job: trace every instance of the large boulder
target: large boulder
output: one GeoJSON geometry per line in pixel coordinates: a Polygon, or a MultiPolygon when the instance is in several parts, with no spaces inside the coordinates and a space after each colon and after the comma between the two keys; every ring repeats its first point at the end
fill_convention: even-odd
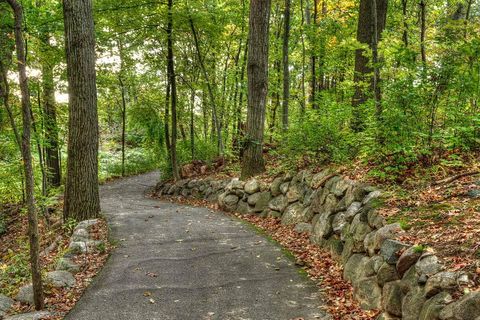
{"type": "Polygon", "coordinates": [[[258,194],[258,197],[253,209],[254,212],[261,212],[268,208],[269,203],[271,199],[271,193],[267,191],[263,191],[265,192],[256,193],[258,194]]]}
{"type": "Polygon", "coordinates": [[[361,203],[359,202],[353,202],[353,203],[349,205],[346,211],[345,215],[345,219],[349,222],[350,222],[354,219],[355,215],[359,212],[361,207],[361,203]]]}
{"type": "Polygon", "coordinates": [[[71,287],[75,286],[76,279],[75,281],[75,279],[71,273],[67,271],[57,270],[59,271],[54,271],[46,273],[46,282],[54,287],[60,288],[65,287],[71,287]]]}
{"type": "Polygon", "coordinates": [[[379,309],[381,308],[382,294],[382,289],[378,285],[375,276],[361,279],[356,282],[356,286],[354,288],[354,297],[360,304],[361,308],[368,310],[379,309]]]}
{"type": "Polygon", "coordinates": [[[422,308],[426,301],[424,297],[424,290],[422,286],[413,286],[405,295],[402,305],[402,320],[417,320],[419,317],[422,308]]]}
{"type": "Polygon", "coordinates": [[[415,269],[418,276],[426,280],[429,277],[439,272],[443,269],[443,267],[439,261],[438,257],[434,255],[431,253],[427,252],[422,255],[415,265],[415,269]]]}
{"type": "Polygon", "coordinates": [[[225,196],[223,200],[224,206],[223,208],[229,211],[234,211],[236,208],[237,204],[239,201],[240,200],[238,196],[234,194],[227,194],[229,195],[225,196]]]}
{"type": "Polygon", "coordinates": [[[282,177],[278,177],[274,179],[270,186],[270,188],[272,195],[273,196],[275,197],[281,194],[281,192],[280,187],[283,182],[283,178],[282,177]]]}
{"type": "Polygon", "coordinates": [[[455,302],[448,305],[440,312],[439,319],[444,320],[466,320],[477,319],[480,314],[480,292],[478,291],[467,294],[459,300],[455,302]]]}
{"type": "Polygon", "coordinates": [[[253,194],[259,191],[260,191],[260,186],[259,182],[255,179],[252,179],[245,183],[244,187],[244,191],[248,194],[253,194]]]}
{"type": "Polygon", "coordinates": [[[355,285],[358,280],[365,277],[369,277],[373,275],[374,271],[370,263],[369,264],[370,259],[362,254],[353,254],[346,263],[344,267],[343,275],[344,279],[354,284],[355,285]]]}
{"type": "Polygon", "coordinates": [[[311,233],[313,229],[313,226],[309,223],[302,222],[300,223],[299,223],[295,226],[294,231],[298,233],[311,233]]]}
{"type": "Polygon", "coordinates": [[[328,169],[326,169],[314,175],[313,176],[311,182],[311,186],[313,189],[317,189],[323,186],[327,180],[331,177],[332,171],[328,169]]]}
{"type": "Polygon", "coordinates": [[[308,222],[308,218],[304,216],[305,211],[303,205],[298,202],[296,202],[287,207],[282,217],[281,223],[285,225],[289,225],[296,224],[302,222],[308,222]]]}
{"type": "Polygon", "coordinates": [[[441,311],[446,305],[452,301],[452,298],[450,294],[446,292],[441,292],[431,298],[423,304],[418,320],[431,320],[438,319],[441,311]]]}
{"type": "Polygon", "coordinates": [[[32,305],[34,304],[34,299],[33,288],[32,284],[28,284],[21,287],[20,288],[15,298],[15,300],[20,302],[32,305]]]}
{"type": "Polygon", "coordinates": [[[387,239],[382,244],[380,250],[380,255],[384,258],[387,263],[394,265],[396,265],[397,262],[400,256],[401,255],[399,253],[403,250],[408,248],[409,246],[401,242],[395,240],[387,239]]]}
{"type": "Polygon", "coordinates": [[[303,197],[304,191],[300,184],[291,184],[286,194],[287,200],[290,203],[303,200],[303,197]]]}
{"type": "Polygon", "coordinates": [[[440,272],[428,278],[428,279],[425,285],[425,298],[429,298],[437,294],[442,291],[453,291],[458,288],[457,279],[458,273],[454,272],[440,272]]]}
{"type": "MultiPolygon", "coordinates": [[[[396,270],[395,266],[392,265],[385,262],[382,264],[378,270],[377,275],[377,282],[382,288],[386,283],[400,279],[396,270]]],[[[383,257],[382,260],[383,262],[383,257]]]]}
{"type": "Polygon", "coordinates": [[[56,270],[65,271],[67,271],[72,273],[76,273],[80,271],[80,266],[67,257],[63,257],[59,259],[56,265],[56,270]]]}
{"type": "Polygon", "coordinates": [[[0,294],[0,319],[4,316],[6,312],[10,309],[14,302],[14,300],[2,294],[0,294]]]}
{"type": "Polygon", "coordinates": [[[395,316],[402,317],[402,307],[403,293],[401,289],[401,281],[397,280],[398,281],[394,281],[386,283],[383,288],[382,300],[382,304],[383,310],[395,316]]]}
{"type": "Polygon", "coordinates": [[[403,252],[401,256],[399,258],[396,264],[396,267],[400,277],[403,277],[404,273],[412,266],[416,263],[421,256],[422,254],[422,249],[416,246],[412,246],[403,252]]]}
{"type": "Polygon", "coordinates": [[[285,196],[283,195],[279,195],[271,200],[269,203],[268,207],[272,210],[280,212],[283,212],[288,205],[288,202],[285,196]]]}

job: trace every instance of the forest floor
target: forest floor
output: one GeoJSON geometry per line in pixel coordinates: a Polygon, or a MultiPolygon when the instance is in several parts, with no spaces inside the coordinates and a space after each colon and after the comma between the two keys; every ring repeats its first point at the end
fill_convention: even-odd
{"type": "MultiPolygon", "coordinates": [[[[28,219],[26,213],[17,205],[3,205],[0,209],[5,228],[4,232],[0,236],[0,293],[14,298],[21,286],[31,282],[31,278],[29,258],[29,249],[27,233],[28,225],[28,219]]],[[[44,287],[45,293],[46,309],[56,315],[48,319],[61,319],[73,307],[93,278],[101,268],[108,257],[111,246],[108,242],[108,227],[104,220],[93,232],[95,240],[102,240],[106,245],[104,250],[76,256],[74,262],[80,266],[80,271],[75,275],[76,283],[72,289],[56,288],[47,285],[44,287]]],[[[69,244],[69,238],[76,224],[75,222],[61,224],[61,210],[57,210],[49,218],[49,225],[42,215],[39,219],[40,253],[40,261],[43,272],[53,271],[59,258],[66,252],[69,244]]],[[[32,306],[16,302],[11,311],[13,313],[22,313],[29,312],[34,310],[32,306]]]]}

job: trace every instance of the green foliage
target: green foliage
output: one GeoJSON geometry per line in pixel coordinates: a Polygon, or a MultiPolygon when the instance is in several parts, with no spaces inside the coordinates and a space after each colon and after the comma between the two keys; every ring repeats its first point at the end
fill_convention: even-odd
{"type": "Polygon", "coordinates": [[[413,247],[413,251],[416,253],[423,253],[427,248],[427,246],[420,244],[421,245],[416,245],[413,247]]]}
{"type": "MultiPolygon", "coordinates": [[[[125,169],[125,175],[133,175],[150,171],[158,167],[158,161],[155,154],[150,150],[143,148],[136,148],[126,150],[125,169]]],[[[121,152],[109,151],[101,151],[99,155],[99,177],[100,181],[104,181],[107,179],[115,177],[121,177],[122,173],[122,167],[121,152]]]]}
{"type": "Polygon", "coordinates": [[[0,294],[12,295],[17,290],[20,285],[28,281],[31,277],[29,259],[28,242],[26,238],[17,239],[21,249],[15,251],[9,250],[0,263],[0,294]]]}
{"type": "Polygon", "coordinates": [[[78,223],[76,219],[70,217],[63,223],[62,228],[66,234],[72,234],[75,228],[78,223]]]}

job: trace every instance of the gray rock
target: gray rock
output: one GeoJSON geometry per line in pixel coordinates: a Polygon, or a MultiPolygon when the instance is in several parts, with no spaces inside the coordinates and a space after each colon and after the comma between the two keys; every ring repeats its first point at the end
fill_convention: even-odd
{"type": "Polygon", "coordinates": [[[59,259],[56,265],[56,270],[63,271],[67,271],[72,273],[76,273],[80,271],[80,266],[74,262],[70,259],[66,257],[63,257],[59,259]]]}
{"type": "Polygon", "coordinates": [[[286,194],[287,200],[290,203],[303,200],[303,192],[302,187],[298,184],[290,184],[289,190],[288,190],[286,194]]]}
{"type": "Polygon", "coordinates": [[[464,296],[459,300],[448,305],[440,312],[439,319],[444,320],[465,320],[476,319],[480,314],[480,292],[472,292],[464,296]]]}
{"type": "Polygon", "coordinates": [[[249,214],[253,212],[249,205],[246,201],[240,200],[237,205],[236,209],[236,213],[237,212],[241,214],[249,214]]]}
{"type": "MultiPolygon", "coordinates": [[[[322,215],[330,215],[336,212],[334,210],[338,202],[336,198],[333,194],[329,194],[326,198],[324,204],[315,212],[317,212],[322,215]]],[[[313,207],[312,209],[315,211],[315,210],[313,207]]]]}
{"type": "Polygon", "coordinates": [[[234,178],[226,185],[225,190],[228,191],[232,191],[236,189],[244,189],[245,183],[244,181],[240,181],[238,178],[234,178]]]}
{"type": "Polygon", "coordinates": [[[71,241],[77,242],[75,241],[86,241],[88,240],[90,236],[88,232],[85,228],[75,228],[75,229],[71,237],[71,241]]]}
{"type": "Polygon", "coordinates": [[[479,199],[480,197],[480,189],[472,189],[467,192],[467,196],[473,199],[479,199]]]}
{"type": "Polygon", "coordinates": [[[303,205],[298,202],[296,202],[287,207],[287,208],[282,216],[281,224],[288,225],[296,224],[302,222],[308,222],[308,218],[304,216],[304,209],[303,205]]]}
{"type": "Polygon", "coordinates": [[[332,223],[333,232],[337,234],[340,234],[343,228],[344,228],[347,223],[347,222],[345,219],[345,212],[338,212],[334,217],[332,223]]]}
{"type": "Polygon", "coordinates": [[[39,320],[46,319],[50,316],[51,316],[50,312],[46,311],[38,311],[34,312],[15,315],[14,316],[6,317],[5,320],[39,320]]]}
{"type": "Polygon", "coordinates": [[[259,191],[260,191],[260,186],[257,180],[256,179],[252,179],[245,183],[244,189],[247,194],[253,194],[259,191]]]}
{"type": "Polygon", "coordinates": [[[304,205],[305,206],[310,206],[312,202],[313,198],[314,191],[313,190],[309,188],[305,188],[305,190],[302,202],[304,205]]]}
{"type": "Polygon", "coordinates": [[[312,225],[309,223],[308,223],[303,222],[299,223],[295,226],[294,231],[298,233],[302,233],[306,232],[307,233],[311,233],[313,229],[312,225]]]}
{"type": "Polygon", "coordinates": [[[283,195],[279,195],[271,200],[269,203],[268,207],[272,210],[278,211],[279,212],[283,212],[287,206],[288,204],[288,202],[285,196],[283,195]]]}
{"type": "Polygon", "coordinates": [[[343,179],[339,176],[332,176],[325,184],[325,188],[326,188],[331,192],[334,186],[334,185],[339,181],[343,179]]]}
{"type": "Polygon", "coordinates": [[[314,212],[319,213],[322,208],[323,204],[324,204],[327,197],[330,194],[328,189],[326,188],[321,188],[323,189],[318,189],[315,193],[315,195],[313,196],[311,205],[314,212]]]}
{"type": "Polygon", "coordinates": [[[287,193],[289,188],[290,182],[284,182],[286,183],[282,183],[280,186],[280,191],[284,196],[287,193]]]}
{"type": "Polygon", "coordinates": [[[85,220],[78,223],[74,230],[74,232],[78,229],[86,229],[88,232],[94,225],[98,225],[96,224],[100,223],[100,219],[91,219],[89,220],[85,220]]]}
{"type": "Polygon", "coordinates": [[[418,320],[432,320],[439,319],[440,312],[444,307],[452,301],[451,295],[446,292],[441,292],[431,298],[423,304],[418,320]]]}
{"type": "Polygon", "coordinates": [[[374,241],[372,249],[376,252],[381,248],[384,241],[388,239],[394,239],[404,231],[401,228],[399,223],[393,223],[395,224],[390,224],[378,229],[375,235],[374,241]]]}
{"type": "Polygon", "coordinates": [[[384,258],[387,263],[394,265],[396,264],[399,258],[399,252],[403,249],[405,249],[409,247],[409,246],[401,242],[395,240],[387,239],[382,243],[380,251],[380,255],[384,258]]]}
{"type": "Polygon", "coordinates": [[[282,213],[274,210],[268,209],[267,209],[262,213],[267,217],[277,218],[281,218],[282,217],[282,213]]]}
{"type": "Polygon", "coordinates": [[[371,192],[363,199],[362,204],[364,205],[370,202],[375,199],[379,198],[381,195],[382,194],[381,191],[377,190],[371,192]]]}
{"type": "Polygon", "coordinates": [[[402,277],[407,270],[417,262],[420,257],[421,257],[422,253],[416,246],[412,246],[403,252],[396,264],[396,266],[399,276],[402,277]]]}
{"type": "Polygon", "coordinates": [[[247,200],[248,204],[254,206],[257,202],[260,197],[260,193],[258,193],[260,192],[249,195],[247,200]]]}
{"type": "Polygon", "coordinates": [[[267,191],[262,192],[258,193],[259,195],[254,207],[253,211],[256,212],[261,212],[267,208],[269,203],[271,199],[271,193],[267,191]]]}
{"type": "Polygon", "coordinates": [[[377,230],[376,232],[376,230],[369,233],[365,236],[364,243],[364,247],[366,252],[371,256],[375,255],[377,251],[376,249],[375,251],[375,238],[377,230]]]}
{"type": "Polygon", "coordinates": [[[230,194],[226,196],[225,197],[223,200],[224,205],[224,209],[231,211],[234,211],[239,200],[239,198],[238,196],[233,194],[230,194]]]}
{"type": "Polygon", "coordinates": [[[376,277],[367,277],[369,278],[364,278],[357,281],[354,290],[354,297],[359,303],[362,308],[368,310],[376,309],[380,309],[381,307],[382,293],[382,289],[378,285],[376,281],[376,277]]]}
{"type": "Polygon", "coordinates": [[[428,278],[428,279],[425,285],[425,298],[429,298],[437,294],[442,291],[452,291],[458,288],[457,279],[458,274],[455,272],[440,272],[428,278]]]}
{"type": "Polygon", "coordinates": [[[370,263],[369,264],[370,259],[362,254],[353,254],[348,260],[344,267],[343,275],[344,279],[350,282],[355,286],[357,281],[365,277],[369,277],[373,275],[374,271],[370,263]]]}
{"type": "Polygon", "coordinates": [[[185,188],[181,190],[180,194],[184,197],[188,197],[190,194],[190,190],[185,188]]]}
{"type": "Polygon", "coordinates": [[[355,215],[359,212],[361,207],[361,203],[359,202],[353,202],[347,209],[346,211],[345,218],[348,222],[350,222],[354,219],[355,215]]]}
{"type": "Polygon", "coordinates": [[[14,302],[14,300],[2,294],[0,294],[0,318],[5,315],[6,312],[10,309],[14,302]]]}
{"type": "Polygon", "coordinates": [[[311,187],[314,189],[318,189],[318,188],[323,186],[328,179],[332,172],[328,169],[326,169],[314,175],[313,176],[311,182],[311,187]]]}
{"type": "Polygon", "coordinates": [[[273,196],[275,197],[281,194],[280,186],[283,182],[283,178],[281,177],[276,177],[271,184],[270,188],[272,195],[273,196]]]}
{"type": "Polygon", "coordinates": [[[72,274],[71,273],[67,271],[63,271],[59,270],[60,271],[56,271],[48,272],[46,275],[46,282],[57,288],[68,287],[72,287],[74,286],[76,281],[72,274]]]}
{"type": "Polygon", "coordinates": [[[379,271],[381,267],[384,263],[384,261],[382,257],[378,255],[374,255],[376,256],[371,257],[369,262],[371,265],[372,270],[373,268],[374,274],[377,274],[379,271]]]}
{"type": "Polygon", "coordinates": [[[415,267],[416,271],[419,276],[423,276],[427,278],[441,271],[443,268],[438,259],[438,257],[430,253],[424,253],[420,258],[415,265],[415,267]]]}
{"type": "Polygon", "coordinates": [[[383,310],[388,312],[390,314],[395,316],[402,317],[402,307],[403,293],[401,289],[401,281],[397,280],[398,281],[394,281],[386,283],[383,288],[382,300],[382,304],[383,310]]]}
{"type": "Polygon", "coordinates": [[[343,179],[339,179],[339,180],[332,184],[331,188],[330,189],[331,193],[338,197],[342,197],[350,186],[353,184],[351,181],[343,179]]]}
{"type": "Polygon", "coordinates": [[[333,231],[332,223],[333,219],[333,215],[325,214],[320,214],[319,217],[318,221],[315,223],[312,236],[313,236],[315,240],[314,242],[316,243],[320,243],[322,239],[326,239],[330,237],[332,235],[333,231]]]}
{"type": "Polygon", "coordinates": [[[403,300],[402,307],[402,320],[417,320],[421,312],[422,308],[426,301],[424,297],[424,292],[423,287],[419,286],[415,286],[409,290],[406,294],[403,300]]]}
{"type": "Polygon", "coordinates": [[[361,216],[357,215],[352,222],[350,228],[350,232],[352,236],[353,241],[354,239],[355,246],[363,251],[365,251],[364,246],[364,242],[366,237],[372,230],[368,223],[360,221],[359,217],[361,216]]]}
{"type": "Polygon", "coordinates": [[[15,300],[20,302],[32,305],[34,304],[34,301],[33,288],[32,284],[28,284],[21,287],[20,288],[18,293],[15,298],[15,300]]]}
{"type": "MultiPolygon", "coordinates": [[[[378,270],[377,275],[377,281],[378,285],[382,287],[387,283],[392,281],[399,280],[399,277],[397,272],[395,266],[392,265],[387,263],[382,263],[382,264],[378,270]]],[[[383,257],[382,260],[383,262],[383,257]]]]}

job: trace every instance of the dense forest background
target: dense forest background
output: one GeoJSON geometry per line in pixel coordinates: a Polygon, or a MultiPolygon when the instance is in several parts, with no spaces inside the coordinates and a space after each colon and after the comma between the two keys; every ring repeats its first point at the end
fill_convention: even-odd
{"type": "MultiPolygon", "coordinates": [[[[318,164],[358,161],[374,165],[371,174],[381,179],[394,179],[398,173],[418,164],[432,165],[438,163],[455,166],[466,156],[478,154],[480,143],[480,3],[473,0],[384,0],[370,1],[339,0],[272,0],[270,14],[268,73],[268,89],[265,120],[265,148],[276,165],[268,170],[278,170],[301,163],[318,164]]],[[[220,157],[230,160],[239,159],[244,145],[251,139],[246,135],[249,2],[244,0],[168,1],[125,1],[97,0],[94,5],[97,57],[98,110],[100,125],[100,179],[140,172],[159,167],[165,175],[172,175],[171,153],[173,141],[179,165],[199,159],[209,164],[220,157]],[[176,89],[171,88],[170,60],[176,89]]],[[[68,108],[62,5],[57,1],[36,1],[24,0],[23,4],[25,37],[33,126],[32,146],[37,198],[40,204],[49,202],[48,194],[55,194],[62,183],[66,165],[68,108]]],[[[0,2],[0,203],[22,201],[23,182],[19,147],[21,130],[21,107],[14,55],[13,18],[6,3],[0,2]]]]}

